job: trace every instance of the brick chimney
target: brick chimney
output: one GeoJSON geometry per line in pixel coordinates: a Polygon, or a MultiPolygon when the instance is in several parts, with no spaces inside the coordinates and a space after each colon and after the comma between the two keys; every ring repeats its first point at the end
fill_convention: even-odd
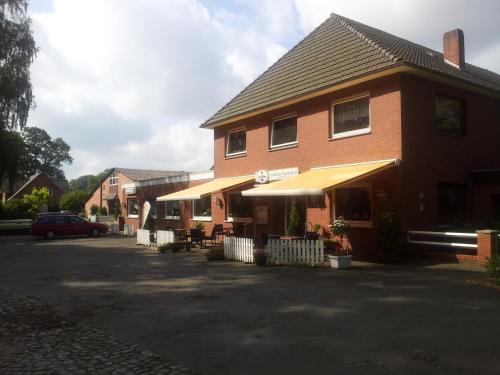
{"type": "Polygon", "coordinates": [[[461,69],[465,67],[464,37],[464,32],[460,29],[456,29],[445,33],[443,37],[443,51],[445,62],[449,63],[461,69]]]}

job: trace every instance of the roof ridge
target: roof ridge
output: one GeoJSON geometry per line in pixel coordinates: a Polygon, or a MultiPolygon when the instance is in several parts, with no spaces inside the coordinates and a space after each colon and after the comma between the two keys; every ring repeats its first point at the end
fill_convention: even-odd
{"type": "Polygon", "coordinates": [[[373,47],[384,56],[389,58],[392,62],[398,62],[402,60],[402,58],[392,53],[388,50],[384,48],[357,29],[347,21],[351,19],[348,19],[335,13],[331,13],[331,18],[340,23],[344,27],[353,33],[361,39],[366,42],[372,47],[373,47]]]}

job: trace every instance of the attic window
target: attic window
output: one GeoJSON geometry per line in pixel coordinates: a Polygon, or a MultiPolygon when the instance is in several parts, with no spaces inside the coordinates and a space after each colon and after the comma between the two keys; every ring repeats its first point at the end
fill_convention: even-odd
{"type": "Polygon", "coordinates": [[[115,185],[119,184],[118,183],[118,180],[117,173],[115,170],[110,176],[109,180],[109,184],[110,186],[115,185]]]}

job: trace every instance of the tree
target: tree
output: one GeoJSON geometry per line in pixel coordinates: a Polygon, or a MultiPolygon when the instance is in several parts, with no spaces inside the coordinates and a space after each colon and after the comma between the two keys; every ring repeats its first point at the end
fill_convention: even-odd
{"type": "Polygon", "coordinates": [[[7,190],[12,187],[15,181],[22,177],[20,171],[22,168],[21,160],[24,153],[24,142],[18,131],[4,130],[0,130],[1,149],[0,154],[0,181],[9,181],[4,186],[7,190]]]}
{"type": "Polygon", "coordinates": [[[29,69],[37,53],[37,49],[31,31],[31,21],[27,14],[28,0],[0,0],[0,84],[1,88],[0,93],[0,129],[21,129],[26,125],[28,114],[33,102],[32,88],[29,69]]]}
{"type": "Polygon", "coordinates": [[[49,191],[45,186],[40,188],[33,188],[31,194],[27,194],[23,195],[23,201],[27,208],[28,214],[32,217],[36,216],[40,211],[43,205],[48,205],[49,201],[49,191]]]}
{"type": "Polygon", "coordinates": [[[102,179],[110,173],[111,169],[106,169],[97,175],[85,175],[69,181],[70,189],[73,190],[81,190],[85,191],[89,194],[94,191],[94,189],[98,186],[102,179]]]}
{"type": "Polygon", "coordinates": [[[72,164],[73,160],[69,153],[71,147],[66,144],[62,138],[52,139],[48,133],[43,129],[35,127],[27,127],[22,131],[22,135],[25,145],[25,150],[22,169],[25,178],[37,173],[43,173],[53,179],[61,179],[65,178],[62,168],[62,164],[72,164]]]}
{"type": "Polygon", "coordinates": [[[59,204],[61,209],[70,211],[73,213],[77,214],[83,211],[84,206],[87,199],[88,194],[84,191],[78,190],[74,190],[66,193],[61,196],[59,204]]]}
{"type": "Polygon", "coordinates": [[[2,146],[0,150],[0,182],[3,182],[4,178],[8,176],[11,184],[13,179],[12,171],[17,169],[17,162],[21,156],[19,138],[10,130],[22,129],[26,124],[30,108],[32,107],[33,99],[29,68],[37,53],[37,49],[31,31],[31,21],[27,14],[28,0],[0,0],[0,139],[2,146]]]}

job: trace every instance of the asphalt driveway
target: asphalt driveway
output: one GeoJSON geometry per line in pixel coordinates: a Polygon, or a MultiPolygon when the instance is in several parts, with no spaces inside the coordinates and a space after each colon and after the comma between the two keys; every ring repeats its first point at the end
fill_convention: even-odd
{"type": "Polygon", "coordinates": [[[467,282],[482,276],[476,272],[457,269],[451,270],[420,266],[361,266],[345,271],[335,271],[328,268],[287,267],[263,267],[233,262],[207,262],[200,252],[169,254],[158,254],[135,245],[134,239],[118,237],[65,239],[52,241],[34,240],[29,237],[1,237],[0,242],[0,283],[14,291],[32,297],[92,326],[102,329],[127,342],[134,343],[168,360],[186,365],[198,372],[210,374],[294,374],[317,373],[354,374],[499,374],[500,367],[500,292],[467,282]]]}

